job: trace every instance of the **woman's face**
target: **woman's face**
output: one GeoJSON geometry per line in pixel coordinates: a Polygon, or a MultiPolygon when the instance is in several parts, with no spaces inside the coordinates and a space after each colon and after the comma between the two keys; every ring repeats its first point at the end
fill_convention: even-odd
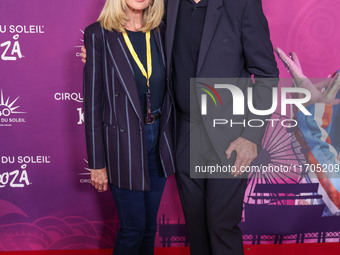
{"type": "Polygon", "coordinates": [[[142,11],[147,8],[150,4],[152,0],[125,0],[128,7],[133,10],[136,11],[142,11]]]}

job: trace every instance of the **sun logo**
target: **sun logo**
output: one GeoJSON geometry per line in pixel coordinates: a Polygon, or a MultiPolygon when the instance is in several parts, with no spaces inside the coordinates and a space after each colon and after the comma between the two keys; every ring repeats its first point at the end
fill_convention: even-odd
{"type": "Polygon", "coordinates": [[[26,113],[24,112],[15,111],[21,106],[14,106],[14,105],[19,98],[19,96],[12,101],[11,103],[10,98],[11,97],[7,97],[6,101],[5,101],[3,92],[1,89],[1,93],[0,98],[1,96],[0,103],[0,117],[7,117],[11,115],[11,114],[26,113]]]}
{"type": "MultiPolygon", "coordinates": [[[[79,173],[77,174],[83,177],[80,177],[79,182],[83,184],[91,184],[91,169],[86,166],[84,168],[85,171],[81,173],[79,173]]],[[[88,164],[88,160],[84,159],[84,160],[86,164],[87,166],[88,164]]]]}
{"type": "MultiPolygon", "coordinates": [[[[91,173],[91,169],[87,167],[85,167],[83,168],[87,171],[84,173],[80,173],[77,175],[90,175],[91,173]]],[[[88,164],[88,160],[84,159],[84,161],[86,162],[86,166],[88,164]]]]}
{"type": "MultiPolygon", "coordinates": [[[[81,43],[81,45],[77,46],[73,46],[76,48],[81,48],[84,44],[84,40],[82,39],[83,37],[84,31],[82,29],[78,29],[80,30],[82,34],[82,38],[80,39],[81,43]]],[[[81,52],[77,52],[76,55],[76,57],[81,57],[81,52]]]]}

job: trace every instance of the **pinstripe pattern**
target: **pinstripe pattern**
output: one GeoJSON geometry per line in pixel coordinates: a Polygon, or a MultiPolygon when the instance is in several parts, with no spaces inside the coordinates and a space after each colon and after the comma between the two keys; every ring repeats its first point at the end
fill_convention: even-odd
{"type": "MultiPolygon", "coordinates": [[[[106,48],[104,43],[103,45],[104,51],[105,67],[105,77],[107,93],[107,98],[109,103],[110,109],[110,124],[112,124],[112,109],[111,100],[109,94],[110,96],[108,77],[107,61],[106,54],[106,48]]],[[[102,33],[102,37],[104,42],[105,40],[104,33],[104,29],[102,28],[101,27],[102,33]]]]}
{"type": "MultiPolygon", "coordinates": [[[[144,118],[139,103],[139,99],[132,68],[124,42],[121,34],[116,31],[107,31],[101,28],[100,23],[96,22],[85,29],[84,34],[85,47],[89,50],[88,63],[84,69],[84,111],[84,116],[87,150],[90,168],[100,168],[106,165],[109,182],[119,188],[132,190],[145,191],[150,190],[150,179],[146,178],[147,172],[147,154],[145,147],[144,118]]],[[[172,107],[169,96],[169,91],[166,89],[162,106],[162,118],[160,130],[164,131],[160,135],[159,151],[161,159],[161,164],[164,172],[163,176],[170,176],[173,172],[172,158],[167,153],[172,153],[172,139],[171,114],[172,107]]],[[[159,44],[163,36],[153,31],[159,51],[164,48],[159,44]]],[[[164,53],[162,59],[163,63],[165,59],[164,53]]]]}
{"type": "Polygon", "coordinates": [[[86,84],[85,81],[85,72],[83,72],[83,95],[84,103],[83,101],[84,115],[85,113],[85,100],[87,93],[86,95],[85,84],[86,84]]]}
{"type": "MultiPolygon", "coordinates": [[[[106,126],[106,146],[107,154],[110,155],[109,145],[108,132],[108,126],[106,126]]],[[[109,173],[108,176],[109,174],[109,179],[110,183],[112,183],[111,172],[110,161],[110,157],[107,157],[108,164],[107,169],[109,173]]]]}
{"type": "Polygon", "coordinates": [[[130,61],[122,44],[120,39],[118,37],[117,39],[118,41],[122,50],[129,65],[133,74],[134,74],[135,76],[134,71],[133,69],[130,61]]]}
{"type": "Polygon", "coordinates": [[[93,66],[92,83],[92,138],[93,156],[93,166],[95,170],[96,168],[96,163],[95,165],[96,160],[95,147],[95,139],[94,124],[95,120],[94,122],[94,98],[95,92],[94,94],[95,88],[95,60],[96,62],[95,55],[95,35],[93,32],[92,36],[92,40],[93,50],[92,48],[93,56],[93,66]]]}
{"type": "Polygon", "coordinates": [[[115,72],[114,73],[114,69],[112,66],[112,81],[113,97],[113,108],[115,119],[117,120],[116,108],[116,104],[115,93],[116,93],[115,88],[114,76],[115,72]]]}
{"type": "Polygon", "coordinates": [[[117,134],[117,161],[118,177],[118,185],[119,189],[121,187],[120,172],[120,147],[119,145],[120,141],[119,137],[119,133],[118,126],[116,130],[117,134]]]}
{"type": "Polygon", "coordinates": [[[108,42],[107,41],[108,50],[109,48],[110,55],[112,59],[116,69],[119,77],[124,87],[128,97],[129,97],[129,99],[136,114],[141,121],[140,117],[133,101],[131,98],[130,94],[127,88],[123,78],[122,77],[122,76],[119,70],[116,62],[114,58],[108,42]]]}
{"type": "Polygon", "coordinates": [[[141,150],[142,168],[142,188],[144,191],[145,187],[145,179],[144,175],[145,177],[144,173],[145,169],[144,171],[144,156],[143,141],[143,134],[142,130],[141,123],[139,123],[140,127],[139,126],[140,130],[140,138],[141,150]]]}
{"type": "Polygon", "coordinates": [[[171,105],[170,108],[167,119],[166,123],[168,123],[168,121],[169,121],[172,109],[171,105]]]}
{"type": "Polygon", "coordinates": [[[105,107],[104,92],[103,90],[102,95],[102,109],[103,109],[102,114],[102,118],[104,121],[105,111],[106,110],[105,107]]]}
{"type": "Polygon", "coordinates": [[[160,157],[160,158],[162,166],[163,171],[165,175],[166,178],[167,176],[165,169],[165,165],[163,160],[161,156],[160,157]]]}
{"type": "Polygon", "coordinates": [[[160,32],[158,32],[159,42],[160,42],[161,54],[164,66],[166,66],[164,54],[163,48],[163,44],[160,34],[160,32]]]}
{"type": "MultiPolygon", "coordinates": [[[[172,166],[174,171],[175,171],[174,160],[173,162],[172,152],[170,148],[168,140],[166,135],[165,132],[163,134],[166,141],[167,147],[168,148],[171,159],[172,166]]],[[[162,60],[163,60],[163,63],[166,67],[165,59],[164,55],[163,44],[160,34],[160,32],[158,32],[158,36],[160,44],[162,60]]],[[[161,156],[161,163],[162,161],[164,175],[167,177],[167,174],[164,165],[164,163],[161,156]]],[[[168,123],[171,113],[171,106],[167,117],[166,123],[168,123]]]]}
{"type": "Polygon", "coordinates": [[[127,96],[125,96],[126,108],[126,118],[127,124],[128,140],[129,156],[129,176],[130,190],[132,190],[132,178],[131,159],[131,145],[130,128],[130,122],[128,108],[128,101],[127,96]]]}
{"type": "MultiPolygon", "coordinates": [[[[175,166],[173,158],[169,144],[169,142],[167,137],[165,133],[163,133],[167,146],[167,148],[168,148],[171,160],[172,166],[175,172],[175,166]]],[[[164,172],[165,172],[165,171],[163,168],[164,172]]],[[[166,176],[166,173],[165,174],[166,176]]]]}

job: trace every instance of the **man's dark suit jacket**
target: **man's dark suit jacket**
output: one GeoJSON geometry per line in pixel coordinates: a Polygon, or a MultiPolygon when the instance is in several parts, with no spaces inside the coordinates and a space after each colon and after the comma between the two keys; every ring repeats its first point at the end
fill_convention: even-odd
{"type": "MultiPolygon", "coordinates": [[[[86,140],[89,168],[98,169],[106,167],[110,183],[120,188],[134,190],[150,190],[150,184],[147,166],[147,161],[144,134],[144,120],[140,104],[133,70],[128,57],[128,51],[121,32],[104,30],[98,22],[86,27],[84,34],[84,41],[87,52],[87,60],[84,70],[84,113],[86,140]]],[[[172,146],[173,108],[167,89],[162,107],[159,141],[159,149],[164,176],[168,176],[174,173],[173,144],[172,146]]],[[[162,42],[162,31],[165,31],[163,26],[152,31],[165,63],[162,42]]]]}
{"type": "MultiPolygon", "coordinates": [[[[209,0],[202,36],[197,69],[196,77],[207,78],[250,78],[252,74],[255,78],[277,78],[279,73],[273,52],[273,48],[270,39],[267,21],[263,13],[261,0],[209,0]]],[[[240,137],[245,138],[260,146],[262,140],[265,128],[251,128],[251,127],[227,129],[223,127],[217,128],[211,128],[211,120],[209,123],[205,122],[205,126],[209,136],[221,160],[226,158],[224,153],[230,142],[240,137]],[[225,143],[221,144],[221,139],[225,139],[225,143]]],[[[166,47],[168,74],[170,85],[172,74],[172,54],[178,8],[180,0],[167,0],[166,39],[166,47]]],[[[254,105],[259,109],[269,109],[271,105],[272,91],[272,87],[278,84],[271,80],[265,83],[262,79],[258,79],[254,86],[254,105]]],[[[249,112],[246,106],[246,111],[245,115],[247,119],[264,119],[269,116],[256,116],[249,112]]],[[[232,99],[228,102],[223,101],[224,109],[232,108],[232,99]]],[[[247,86],[240,87],[247,96],[247,86]]],[[[228,111],[226,119],[235,117],[228,111]]],[[[208,118],[213,119],[215,116],[209,114],[208,118]]],[[[217,114],[219,119],[222,114],[217,114]]]]}

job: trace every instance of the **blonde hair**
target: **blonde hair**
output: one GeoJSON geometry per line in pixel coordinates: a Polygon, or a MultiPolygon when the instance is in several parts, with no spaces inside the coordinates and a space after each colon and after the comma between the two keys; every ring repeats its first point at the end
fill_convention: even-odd
{"type": "MultiPolygon", "coordinates": [[[[125,0],[107,0],[103,8],[97,21],[99,21],[102,27],[110,31],[115,30],[119,32],[125,32],[125,25],[128,20],[125,10],[128,8],[125,0]]],[[[162,20],[164,13],[164,0],[151,0],[150,6],[143,11],[143,25],[139,31],[145,32],[149,31],[159,26],[162,20]]]]}

